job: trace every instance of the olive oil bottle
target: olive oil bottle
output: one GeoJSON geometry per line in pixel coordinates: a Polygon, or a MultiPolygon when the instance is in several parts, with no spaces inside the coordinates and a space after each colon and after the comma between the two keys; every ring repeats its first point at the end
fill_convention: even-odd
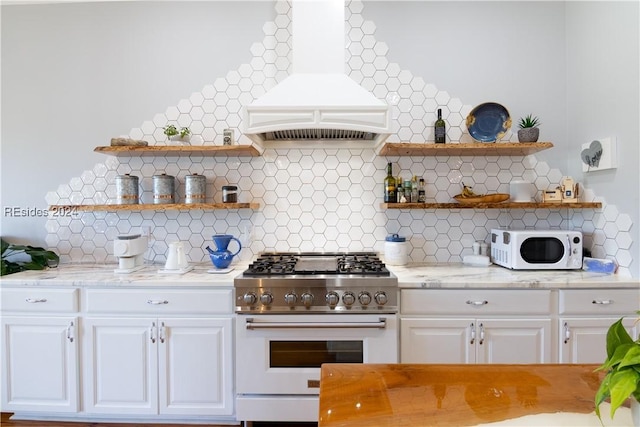
{"type": "Polygon", "coordinates": [[[437,113],[437,119],[435,123],[435,143],[446,143],[446,124],[442,116],[442,110],[438,108],[437,113]]]}
{"type": "Polygon", "coordinates": [[[387,175],[384,181],[384,203],[396,203],[397,199],[396,192],[396,180],[393,175],[392,170],[392,164],[390,161],[387,165],[387,175]]]}

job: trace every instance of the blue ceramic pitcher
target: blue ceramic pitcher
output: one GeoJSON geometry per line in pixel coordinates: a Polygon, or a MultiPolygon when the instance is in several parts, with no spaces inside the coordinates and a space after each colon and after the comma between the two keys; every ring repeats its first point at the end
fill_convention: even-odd
{"type": "Polygon", "coordinates": [[[206,248],[209,253],[212,262],[215,267],[219,269],[223,269],[228,267],[232,261],[234,256],[238,254],[242,248],[240,240],[231,235],[225,234],[217,234],[212,236],[216,249],[214,252],[208,245],[206,248]],[[236,241],[238,245],[238,249],[234,254],[228,250],[228,246],[232,240],[236,241]]]}

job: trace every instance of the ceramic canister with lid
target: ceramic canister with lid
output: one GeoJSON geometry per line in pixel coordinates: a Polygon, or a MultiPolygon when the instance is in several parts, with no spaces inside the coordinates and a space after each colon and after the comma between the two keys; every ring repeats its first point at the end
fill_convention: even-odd
{"type": "Polygon", "coordinates": [[[167,204],[175,202],[175,178],[172,176],[162,173],[164,174],[153,176],[153,192],[154,204],[167,204]]]}
{"type": "Polygon", "coordinates": [[[206,198],[206,176],[195,174],[185,176],[185,203],[189,204],[196,203],[204,203],[206,198]]]}
{"type": "Polygon", "coordinates": [[[139,177],[128,174],[115,176],[116,194],[116,204],[139,204],[139,195],[138,191],[139,187],[139,177]]]}
{"type": "Polygon", "coordinates": [[[406,239],[405,237],[401,237],[397,234],[393,234],[386,237],[384,249],[385,249],[385,263],[389,265],[395,265],[399,266],[406,265],[408,261],[408,255],[406,239]]]}

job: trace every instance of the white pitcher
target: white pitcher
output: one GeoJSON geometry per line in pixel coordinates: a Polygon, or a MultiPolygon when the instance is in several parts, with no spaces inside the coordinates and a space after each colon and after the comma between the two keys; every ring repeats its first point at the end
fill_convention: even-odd
{"type": "Polygon", "coordinates": [[[165,267],[166,270],[177,270],[186,268],[188,265],[184,248],[184,244],[181,242],[173,242],[169,244],[169,248],[166,262],[165,267]]]}

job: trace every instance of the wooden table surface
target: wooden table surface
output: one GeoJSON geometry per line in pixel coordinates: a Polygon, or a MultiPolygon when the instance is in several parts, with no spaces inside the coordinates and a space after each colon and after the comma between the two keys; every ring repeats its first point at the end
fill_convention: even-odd
{"type": "Polygon", "coordinates": [[[594,371],[598,365],[558,364],[518,365],[442,365],[420,364],[323,364],[321,370],[319,427],[349,426],[406,427],[431,425],[446,426],[469,426],[512,419],[532,414],[566,412],[586,414],[595,411],[594,397],[604,373],[594,371]]]}

